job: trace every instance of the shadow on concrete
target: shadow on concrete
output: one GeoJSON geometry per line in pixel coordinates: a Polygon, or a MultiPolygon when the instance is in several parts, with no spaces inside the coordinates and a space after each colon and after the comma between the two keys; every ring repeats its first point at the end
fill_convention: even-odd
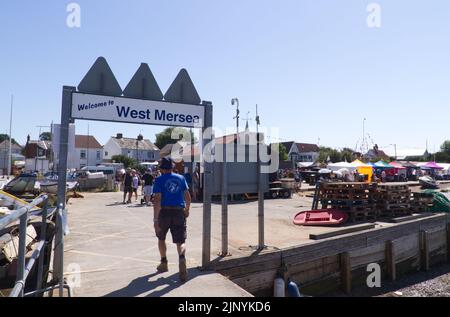
{"type": "Polygon", "coordinates": [[[133,205],[131,204],[126,207],[128,208],[141,208],[146,207],[150,208],[154,206],[147,206],[144,204],[135,204],[133,205]]]}
{"type": "MultiPolygon", "coordinates": [[[[105,295],[103,297],[138,297],[148,293],[145,297],[161,297],[182,286],[185,284],[180,281],[178,272],[170,276],[166,277],[162,276],[155,280],[151,280],[161,274],[156,272],[148,275],[137,278],[132,281],[125,287],[105,295]],[[153,292],[150,291],[157,289],[159,289],[153,292]]],[[[195,268],[190,268],[188,271],[188,280],[186,283],[199,276],[207,274],[211,272],[202,272],[195,268]]]]}
{"type": "Polygon", "coordinates": [[[104,205],[107,207],[119,206],[123,206],[126,205],[122,202],[115,202],[110,204],[104,205]]]}
{"type": "MultiPolygon", "coordinates": [[[[256,202],[258,200],[240,200],[236,201],[228,201],[228,205],[244,205],[256,202]]],[[[221,201],[212,201],[212,205],[221,205],[221,201]]]]}

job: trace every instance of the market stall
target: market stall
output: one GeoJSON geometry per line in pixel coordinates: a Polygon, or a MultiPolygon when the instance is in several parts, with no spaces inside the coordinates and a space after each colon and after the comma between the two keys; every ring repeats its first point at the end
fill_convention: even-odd
{"type": "Polygon", "coordinates": [[[392,170],[391,170],[394,174],[395,181],[407,181],[407,168],[404,167],[401,163],[397,162],[392,162],[388,164],[393,167],[395,168],[392,170]]]}
{"type": "Polygon", "coordinates": [[[438,171],[442,171],[444,168],[438,165],[436,162],[432,161],[421,166],[421,169],[431,176],[434,177],[436,177],[438,173],[438,171]]]}
{"type": "Polygon", "coordinates": [[[371,182],[373,178],[373,166],[369,164],[364,163],[358,159],[351,163],[351,165],[357,168],[358,173],[364,175],[368,182],[371,182]]]}
{"type": "Polygon", "coordinates": [[[383,172],[385,173],[386,177],[383,181],[393,181],[395,175],[394,171],[394,167],[390,165],[386,162],[382,160],[378,161],[379,162],[374,163],[374,168],[375,174],[378,178],[383,180],[382,178],[383,172]]]}
{"type": "Polygon", "coordinates": [[[420,167],[408,161],[409,162],[406,162],[402,163],[402,166],[406,168],[407,175],[407,179],[412,181],[416,181],[417,179],[417,171],[420,170],[420,167]]]}

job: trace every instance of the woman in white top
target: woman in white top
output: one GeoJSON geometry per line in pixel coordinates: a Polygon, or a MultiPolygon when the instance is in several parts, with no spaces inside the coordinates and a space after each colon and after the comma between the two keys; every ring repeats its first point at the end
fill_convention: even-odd
{"type": "Polygon", "coordinates": [[[138,195],[139,181],[139,177],[136,171],[134,170],[132,171],[133,179],[133,193],[135,194],[135,198],[137,202],[138,200],[138,195]]]}

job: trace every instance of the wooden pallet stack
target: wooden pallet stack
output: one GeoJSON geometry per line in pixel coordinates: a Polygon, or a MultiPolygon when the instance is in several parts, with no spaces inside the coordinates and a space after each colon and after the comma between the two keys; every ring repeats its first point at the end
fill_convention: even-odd
{"type": "Polygon", "coordinates": [[[433,207],[434,195],[430,193],[426,193],[418,192],[417,193],[413,193],[411,197],[411,204],[410,208],[412,212],[419,213],[424,212],[428,212],[431,207],[433,207]]]}
{"type": "Polygon", "coordinates": [[[348,212],[350,222],[370,220],[376,220],[378,216],[378,212],[376,208],[377,184],[375,183],[323,183],[321,186],[319,195],[322,206],[325,209],[330,207],[348,212]]]}
{"type": "Polygon", "coordinates": [[[411,191],[408,185],[404,184],[378,184],[378,188],[377,207],[379,211],[381,216],[386,217],[390,217],[407,216],[412,214],[411,205],[411,191]]]}

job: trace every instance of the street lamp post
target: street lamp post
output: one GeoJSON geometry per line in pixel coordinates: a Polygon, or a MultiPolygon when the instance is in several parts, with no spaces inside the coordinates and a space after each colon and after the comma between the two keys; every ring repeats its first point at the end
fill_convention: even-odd
{"type": "Polygon", "coordinates": [[[11,175],[12,161],[12,121],[13,103],[13,95],[11,95],[10,121],[9,134],[9,144],[8,159],[7,174],[8,176],[11,175]]]}
{"type": "Polygon", "coordinates": [[[240,116],[239,103],[239,99],[237,98],[233,98],[231,102],[231,103],[234,107],[235,104],[237,106],[236,111],[236,116],[233,118],[236,119],[236,132],[238,136],[239,134],[239,120],[240,116]]]}
{"type": "Polygon", "coordinates": [[[139,144],[139,137],[136,141],[136,160],[139,164],[138,150],[139,144]]]}
{"type": "Polygon", "coordinates": [[[391,146],[394,146],[395,152],[395,159],[397,162],[397,145],[395,144],[391,144],[391,146]]]}

